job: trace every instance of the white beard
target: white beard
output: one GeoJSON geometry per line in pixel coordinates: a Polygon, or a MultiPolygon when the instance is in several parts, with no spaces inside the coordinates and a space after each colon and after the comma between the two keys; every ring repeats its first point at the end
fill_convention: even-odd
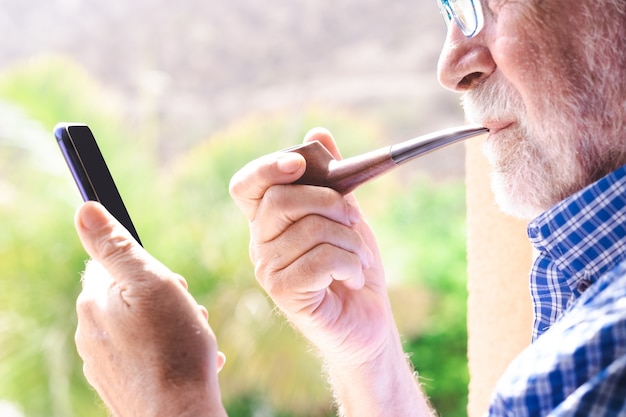
{"type": "MultiPolygon", "coordinates": [[[[497,203],[504,212],[520,218],[531,219],[563,199],[626,163],[626,132],[621,127],[621,122],[606,126],[607,102],[594,106],[594,113],[582,113],[588,106],[563,105],[552,107],[561,111],[554,111],[537,121],[530,123],[525,109],[515,92],[509,86],[487,81],[463,97],[463,104],[469,121],[480,123],[489,120],[516,120],[512,126],[502,131],[492,140],[485,141],[483,150],[492,167],[492,186],[497,203]]],[[[607,112],[622,118],[625,111],[607,112]]],[[[623,99],[612,103],[623,107],[623,99]]]]}

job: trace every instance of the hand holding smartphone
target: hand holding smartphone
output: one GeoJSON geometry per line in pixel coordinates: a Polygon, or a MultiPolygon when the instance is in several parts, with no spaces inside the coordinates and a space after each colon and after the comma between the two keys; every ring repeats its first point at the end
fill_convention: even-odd
{"type": "Polygon", "coordinates": [[[102,204],[121,224],[125,226],[138,243],[141,244],[139,237],[99,148],[94,136],[88,126],[82,124],[60,123],[53,129],[56,139],[84,201],[96,201],[102,204]]]}

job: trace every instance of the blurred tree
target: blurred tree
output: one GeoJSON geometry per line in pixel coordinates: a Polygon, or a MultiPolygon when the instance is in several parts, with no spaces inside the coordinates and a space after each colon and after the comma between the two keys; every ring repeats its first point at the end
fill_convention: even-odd
{"type": "MultiPolygon", "coordinates": [[[[191,293],[210,310],[210,321],[229,360],[220,377],[230,416],[326,416],[335,415],[320,365],[303,340],[276,313],[273,305],[256,284],[247,253],[247,224],[228,196],[228,183],[233,173],[248,161],[267,152],[291,146],[320,121],[333,132],[346,156],[384,145],[376,140],[384,135],[381,127],[356,115],[312,109],[295,114],[253,115],[215,134],[184,154],[161,160],[151,127],[137,126],[135,131],[125,126],[112,98],[82,70],[61,56],[34,61],[0,76],[0,266],[0,399],[18,404],[29,417],[103,416],[107,414],[85,382],[72,340],[75,326],[74,304],[85,256],[73,231],[72,214],[80,199],[50,132],[57,121],[82,121],[91,126],[148,251],[188,279],[191,293]]],[[[378,235],[387,265],[394,310],[401,330],[426,383],[426,387],[439,409],[457,410],[447,415],[463,415],[467,385],[465,358],[465,309],[464,194],[461,182],[431,184],[424,180],[407,181],[392,173],[356,191],[378,235]]]]}
{"type": "Polygon", "coordinates": [[[80,199],[78,194],[72,192],[73,185],[51,134],[52,125],[57,121],[78,118],[99,126],[110,126],[109,110],[97,100],[90,102],[87,98],[98,96],[98,88],[80,69],[61,59],[56,58],[48,61],[34,63],[6,74],[0,79],[0,97],[2,104],[0,127],[0,224],[0,263],[2,270],[0,283],[0,398],[19,404],[28,416],[70,416],[94,415],[94,394],[85,384],[73,345],[73,335],[75,324],[74,301],[80,287],[79,279],[85,256],[72,229],[72,212],[80,199]]]}

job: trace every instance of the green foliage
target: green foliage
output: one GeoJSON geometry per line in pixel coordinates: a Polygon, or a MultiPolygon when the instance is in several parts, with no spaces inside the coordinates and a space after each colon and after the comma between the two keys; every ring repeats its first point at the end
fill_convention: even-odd
{"type": "Polygon", "coordinates": [[[358,195],[370,194],[386,202],[381,207],[373,207],[371,222],[377,234],[387,272],[390,289],[399,288],[391,293],[396,319],[404,337],[406,350],[419,373],[420,380],[431,401],[442,416],[466,416],[468,382],[466,311],[467,294],[466,281],[465,218],[465,191],[462,181],[453,181],[437,183],[419,177],[409,184],[401,184],[399,178],[407,176],[410,167],[403,167],[390,178],[384,178],[379,182],[389,182],[383,187],[372,191],[364,190],[358,195]],[[412,296],[408,295],[411,289],[416,293],[412,296]]]}
{"type": "MultiPolygon", "coordinates": [[[[0,301],[0,398],[20,404],[28,416],[94,416],[107,414],[97,404],[93,391],[85,384],[80,364],[73,345],[75,322],[74,303],[80,288],[80,272],[84,266],[85,255],[73,231],[73,211],[80,200],[51,134],[53,125],[58,121],[71,120],[83,121],[112,136],[117,129],[108,107],[102,101],[107,97],[82,70],[66,60],[54,57],[44,61],[36,61],[8,73],[0,79],[1,130],[0,201],[0,263],[2,267],[0,301]]],[[[106,142],[103,151],[111,151],[106,142]]]]}
{"type": "MultiPolygon", "coordinates": [[[[297,143],[308,129],[322,123],[333,132],[346,157],[380,146],[381,128],[349,114],[312,109],[301,114],[255,115],[240,121],[166,163],[158,160],[156,138],[124,127],[113,100],[84,71],[65,59],[56,57],[32,62],[0,77],[0,225],[0,288],[0,399],[18,403],[28,417],[106,416],[95,393],[87,386],[73,344],[75,298],[80,290],[79,277],[86,257],[73,231],[72,214],[80,199],[50,132],[57,121],[80,121],[91,125],[147,249],[172,269],[187,277],[192,294],[210,310],[210,321],[229,360],[219,379],[230,416],[329,416],[334,414],[320,365],[305,342],[276,313],[273,306],[256,284],[247,252],[248,233],[246,221],[228,196],[228,183],[233,173],[253,158],[297,143]]],[[[405,171],[381,178],[356,192],[377,233],[388,270],[390,290],[399,325],[431,399],[447,416],[464,415],[467,387],[465,351],[465,306],[464,195],[462,183],[432,184],[426,181],[400,181],[405,171]]]]}

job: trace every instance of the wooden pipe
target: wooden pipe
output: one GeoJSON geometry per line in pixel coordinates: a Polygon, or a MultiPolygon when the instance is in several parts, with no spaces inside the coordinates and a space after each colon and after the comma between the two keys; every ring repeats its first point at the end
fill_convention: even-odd
{"type": "Polygon", "coordinates": [[[335,160],[328,150],[318,141],[311,142],[282,150],[286,152],[296,152],[302,155],[306,161],[306,171],[294,184],[312,185],[329,187],[344,195],[350,192],[362,184],[385,173],[391,169],[405,162],[440,148],[467,138],[488,132],[488,129],[478,125],[471,125],[446,129],[412,139],[393,145],[342,160],[335,160]]]}

